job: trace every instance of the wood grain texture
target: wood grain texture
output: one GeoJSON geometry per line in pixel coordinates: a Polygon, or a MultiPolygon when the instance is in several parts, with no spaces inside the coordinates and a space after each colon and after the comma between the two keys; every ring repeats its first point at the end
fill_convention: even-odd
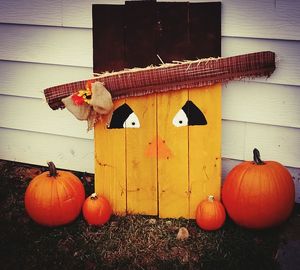
{"type": "Polygon", "coordinates": [[[124,29],[125,21],[124,10],[123,6],[115,5],[100,5],[102,6],[95,5],[93,8],[93,69],[95,73],[99,73],[107,71],[116,71],[123,70],[126,66],[125,57],[124,34],[125,36],[124,29]]]}
{"type": "Polygon", "coordinates": [[[157,203],[157,163],[156,156],[146,156],[146,149],[156,136],[156,95],[151,95],[149,96],[145,96],[126,99],[126,103],[130,106],[139,119],[140,124],[140,128],[126,128],[126,156],[127,190],[127,211],[130,213],[139,214],[156,215],[158,214],[157,203]]]}
{"type": "Polygon", "coordinates": [[[189,218],[195,218],[196,210],[199,203],[210,195],[213,195],[215,198],[220,199],[221,176],[221,99],[221,83],[213,86],[189,90],[189,99],[202,111],[205,116],[207,121],[207,125],[193,126],[188,126],[189,136],[188,138],[189,142],[189,180],[190,202],[190,209],[189,218]]]}
{"type": "MultiPolygon", "coordinates": [[[[95,138],[94,137],[95,145],[95,191],[99,194],[103,195],[110,201],[114,213],[118,215],[122,215],[126,214],[127,204],[127,195],[126,161],[125,129],[107,129],[106,127],[107,119],[103,119],[102,123],[98,122],[94,130],[95,138]]],[[[121,100],[114,103],[115,108],[116,108],[125,102],[121,100]]]]}
{"type": "Polygon", "coordinates": [[[113,70],[118,71],[125,68],[144,67],[151,65],[158,65],[162,62],[167,63],[189,59],[193,60],[206,57],[217,57],[221,55],[221,11],[219,3],[176,3],[172,2],[164,3],[158,3],[155,1],[126,1],[125,5],[93,5],[93,48],[94,72],[112,71],[113,70]]]}
{"type": "MultiPolygon", "coordinates": [[[[161,217],[182,217],[195,218],[195,211],[198,203],[212,193],[216,198],[220,198],[221,170],[220,166],[221,154],[221,85],[217,85],[210,88],[204,88],[185,90],[170,94],[163,94],[146,96],[135,98],[129,98],[118,103],[126,102],[137,116],[140,124],[140,128],[131,128],[107,129],[102,125],[97,125],[95,132],[96,158],[96,190],[115,202],[118,195],[122,197],[119,191],[119,178],[123,179],[123,166],[125,162],[126,186],[125,191],[127,197],[126,212],[133,214],[159,215],[161,217]],[[173,123],[174,117],[187,101],[188,99],[203,112],[208,123],[208,125],[175,127],[173,123]],[[154,148],[153,152],[147,151],[149,147],[154,148]],[[120,177],[115,177],[116,172],[121,173],[120,177]],[[168,152],[162,149],[168,147],[168,152]],[[120,149],[119,153],[114,149],[120,149]]],[[[192,117],[187,110],[187,116],[192,117]]],[[[114,211],[118,212],[114,207],[114,211]]]]}
{"type": "Polygon", "coordinates": [[[175,127],[172,123],[173,119],[176,114],[182,107],[188,99],[188,90],[182,90],[177,92],[172,92],[160,94],[157,97],[157,113],[158,137],[162,140],[163,144],[171,150],[171,155],[169,156],[158,159],[158,174],[159,196],[159,217],[172,217],[176,218],[181,217],[189,217],[189,188],[188,165],[188,127],[175,127]]]}
{"type": "MultiPolygon", "coordinates": [[[[157,53],[160,57],[164,63],[168,63],[174,60],[182,60],[187,59],[189,52],[189,30],[188,17],[189,7],[188,3],[172,3],[159,3],[156,10],[157,14],[157,40],[156,45],[157,49],[157,53]]],[[[202,42],[206,43],[207,39],[202,42]]]]}
{"type": "Polygon", "coordinates": [[[196,59],[203,58],[209,56],[213,57],[217,57],[221,56],[221,3],[193,3],[191,2],[188,4],[189,8],[188,20],[189,26],[189,55],[188,59],[196,59]]]}
{"type": "Polygon", "coordinates": [[[156,3],[152,1],[145,1],[141,2],[135,1],[127,1],[123,10],[125,19],[124,22],[125,31],[124,35],[124,39],[126,66],[127,68],[142,67],[146,67],[152,64],[158,64],[159,61],[156,55],[157,44],[156,43],[156,3]]]}

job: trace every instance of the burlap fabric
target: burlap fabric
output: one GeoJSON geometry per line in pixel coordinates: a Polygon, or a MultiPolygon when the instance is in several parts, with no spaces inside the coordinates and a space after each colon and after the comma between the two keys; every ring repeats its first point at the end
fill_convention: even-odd
{"type": "MultiPolygon", "coordinates": [[[[131,69],[118,72],[102,74],[89,80],[102,82],[111,94],[112,99],[149,94],[181,89],[198,87],[210,85],[221,82],[225,82],[236,79],[241,79],[249,77],[270,76],[275,69],[275,53],[270,51],[254,53],[222,58],[214,58],[202,59],[194,61],[186,61],[178,63],[165,64],[158,67],[152,67],[131,69]]],[[[49,106],[53,109],[63,108],[62,99],[83,88],[88,80],[83,80],[53,87],[45,89],[44,93],[49,106]]]]}

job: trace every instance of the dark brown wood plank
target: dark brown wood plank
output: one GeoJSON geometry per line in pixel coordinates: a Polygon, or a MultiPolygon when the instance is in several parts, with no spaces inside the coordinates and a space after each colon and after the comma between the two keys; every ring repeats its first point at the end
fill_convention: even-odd
{"type": "Polygon", "coordinates": [[[156,19],[156,1],[127,1],[125,4],[125,49],[126,67],[130,68],[133,67],[145,67],[150,65],[159,63],[158,59],[156,55],[156,39],[155,35],[156,19]]]}
{"type": "Polygon", "coordinates": [[[209,57],[216,57],[221,56],[221,3],[217,2],[215,3],[189,3],[189,37],[190,41],[189,52],[189,59],[193,59],[209,57]]]}
{"type": "Polygon", "coordinates": [[[157,53],[165,63],[170,62],[174,60],[181,60],[188,59],[189,42],[188,29],[188,3],[179,3],[161,2],[157,4],[157,53]]]}
{"type": "Polygon", "coordinates": [[[164,62],[170,62],[176,60],[194,59],[213,56],[214,57],[221,56],[221,3],[188,3],[160,2],[152,1],[129,1],[122,5],[93,5],[93,48],[94,72],[115,71],[133,67],[145,67],[151,64],[161,64],[157,56],[158,54],[164,62]]]}
{"type": "Polygon", "coordinates": [[[116,71],[121,70],[125,68],[124,45],[124,6],[120,5],[93,5],[93,69],[95,73],[99,73],[105,71],[116,71]]]}

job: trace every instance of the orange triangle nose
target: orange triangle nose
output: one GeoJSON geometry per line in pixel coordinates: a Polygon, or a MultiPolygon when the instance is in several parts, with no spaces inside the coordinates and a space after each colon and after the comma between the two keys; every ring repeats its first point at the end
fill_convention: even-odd
{"type": "Polygon", "coordinates": [[[164,140],[163,140],[158,136],[151,141],[147,147],[145,152],[146,156],[151,157],[156,157],[162,159],[166,159],[171,157],[172,155],[172,153],[170,149],[166,144],[164,140]]]}

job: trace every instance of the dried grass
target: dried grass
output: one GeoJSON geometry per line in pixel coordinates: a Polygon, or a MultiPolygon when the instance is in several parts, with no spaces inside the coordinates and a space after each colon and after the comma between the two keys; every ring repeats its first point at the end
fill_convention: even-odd
{"type": "MultiPolygon", "coordinates": [[[[124,217],[113,216],[107,224],[101,227],[88,226],[81,216],[70,225],[56,228],[48,228],[37,225],[26,215],[23,200],[25,190],[30,180],[36,175],[45,170],[45,168],[4,161],[0,161],[0,190],[1,200],[0,213],[1,269],[231,269],[253,269],[258,270],[279,269],[275,257],[280,238],[281,228],[263,231],[254,231],[243,229],[237,226],[228,218],[222,229],[214,232],[206,232],[200,229],[193,220],[179,219],[160,219],[155,217],[132,215],[124,217]],[[180,227],[186,228],[190,236],[185,240],[176,239],[180,227]]],[[[93,176],[88,174],[75,172],[83,182],[88,195],[93,192],[93,176]]]]}

